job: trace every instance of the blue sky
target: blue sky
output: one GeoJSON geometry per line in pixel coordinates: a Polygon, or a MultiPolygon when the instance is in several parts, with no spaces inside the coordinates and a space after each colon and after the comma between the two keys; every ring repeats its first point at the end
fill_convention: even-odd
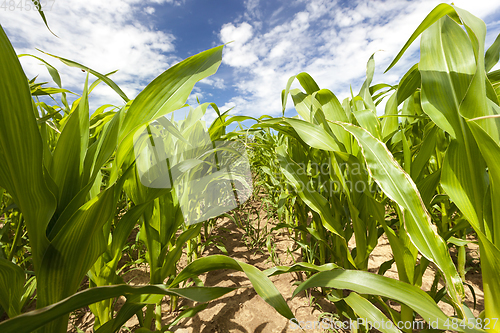
{"type": "MultiPolygon", "coordinates": [[[[52,0],[47,2],[46,16],[51,28],[60,38],[55,37],[49,33],[36,12],[17,9],[12,11],[0,9],[0,22],[18,53],[30,53],[44,58],[60,70],[64,88],[81,93],[86,74],[77,69],[68,67],[54,59],[39,53],[36,48],[82,63],[102,73],[120,69],[112,78],[130,97],[134,97],[153,79],[174,64],[189,56],[229,41],[235,41],[225,47],[222,64],[217,74],[197,84],[188,102],[196,105],[196,96],[203,102],[214,102],[223,110],[234,107],[232,114],[243,114],[257,117],[264,114],[276,116],[281,114],[280,94],[290,76],[306,71],[324,88],[331,89],[341,100],[349,95],[350,85],[356,93],[364,78],[366,61],[375,51],[376,71],[375,82],[395,83],[411,65],[418,61],[418,42],[414,45],[396,67],[386,74],[381,74],[417,26],[440,1],[430,0],[407,1],[403,0],[382,1],[374,0],[342,1],[320,0],[277,0],[273,1],[251,0],[114,0],[102,1],[52,0]]],[[[487,43],[488,47],[500,32],[500,2],[496,0],[459,0],[454,3],[484,20],[488,28],[487,43]]],[[[108,103],[121,104],[120,97],[102,84],[91,95],[91,108],[108,103]]],[[[39,61],[23,56],[21,62],[29,78],[39,75],[39,80],[50,81],[50,77],[39,61]]],[[[287,115],[295,115],[290,101],[287,115]]],[[[214,118],[207,114],[208,121],[214,118]]]]}

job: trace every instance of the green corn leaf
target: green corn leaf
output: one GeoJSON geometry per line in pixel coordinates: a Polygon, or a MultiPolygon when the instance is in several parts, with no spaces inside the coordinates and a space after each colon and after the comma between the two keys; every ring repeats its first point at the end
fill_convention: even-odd
{"type": "Polygon", "coordinates": [[[22,305],[21,300],[25,282],[25,274],[23,269],[8,260],[0,258],[0,305],[5,311],[10,318],[14,317],[20,314],[22,305]]]}
{"type": "MultiPolygon", "coordinates": [[[[89,120],[88,89],[88,74],[81,100],[76,110],[71,113],[67,122],[62,131],[53,154],[53,158],[49,167],[50,173],[58,189],[58,208],[55,214],[59,215],[85,184],[81,183],[83,174],[84,162],[87,151],[89,138],[89,120]]],[[[52,226],[49,225],[49,233],[52,226]]]]}
{"type": "Polygon", "coordinates": [[[94,333],[113,333],[118,332],[123,325],[132,317],[138,313],[144,306],[143,304],[130,302],[127,300],[116,314],[114,318],[108,321],[98,328],[94,333]]]}
{"type": "Polygon", "coordinates": [[[449,15],[458,21],[459,19],[455,13],[455,9],[451,6],[443,3],[435,7],[427,16],[424,20],[415,31],[409,39],[405,44],[398,54],[385,71],[386,72],[389,70],[397,63],[404,53],[417,37],[423,32],[430,26],[442,17],[446,15],[449,15]]]}
{"type": "Polygon", "coordinates": [[[341,149],[337,140],[330,135],[326,134],[325,130],[316,125],[309,122],[297,119],[288,118],[284,120],[284,121],[293,127],[293,128],[304,142],[313,147],[319,149],[330,151],[336,151],[340,152],[345,151],[345,149],[341,149]]]}
{"type": "Polygon", "coordinates": [[[419,70],[419,64],[417,63],[411,67],[408,71],[402,78],[398,86],[397,93],[397,105],[399,105],[410,96],[414,93],[417,88],[420,87],[421,81],[421,76],[419,70]]]}
{"type": "Polygon", "coordinates": [[[302,118],[308,122],[312,121],[311,120],[311,112],[320,109],[321,105],[318,100],[311,95],[308,95],[297,89],[290,90],[290,94],[294,103],[296,111],[302,118]]]}
{"type": "Polygon", "coordinates": [[[393,323],[375,306],[366,299],[354,292],[352,292],[344,300],[353,310],[359,317],[364,319],[366,323],[373,325],[376,330],[378,326],[378,330],[385,333],[392,333],[401,332],[394,323],[393,323]]]}
{"type": "Polygon", "coordinates": [[[86,185],[90,182],[93,182],[97,174],[113,154],[116,149],[120,123],[120,114],[116,114],[104,125],[97,141],[92,144],[95,145],[95,153],[91,155],[87,152],[83,166],[83,174],[82,185],[86,185]]]}
{"type": "Polygon", "coordinates": [[[61,79],[59,73],[55,67],[54,67],[43,59],[33,55],[29,54],[19,54],[18,57],[22,57],[27,56],[32,57],[40,61],[44,64],[53,80],[57,84],[59,88],[62,88],[61,79]]]}
{"type": "Polygon", "coordinates": [[[134,100],[130,106],[124,117],[120,133],[120,145],[117,154],[118,165],[121,165],[127,156],[133,148],[133,132],[143,125],[151,121],[183,107],[196,82],[215,73],[220,66],[223,46],[219,46],[208,50],[188,58],[172,67],[153,80],[134,100]]]}
{"type": "Polygon", "coordinates": [[[360,126],[367,130],[375,137],[380,140],[381,138],[381,125],[379,121],[374,112],[367,110],[361,110],[357,111],[353,111],[353,114],[360,126]]]}
{"type": "Polygon", "coordinates": [[[104,237],[102,230],[103,225],[111,218],[114,212],[114,186],[104,191],[97,197],[80,207],[62,227],[53,239],[44,256],[42,268],[37,272],[38,278],[38,302],[40,306],[46,306],[71,295],[78,287],[85,274],[105,249],[107,241],[104,237]]]}
{"type": "Polygon", "coordinates": [[[262,297],[265,301],[277,310],[280,314],[289,319],[295,318],[283,297],[265,274],[256,268],[252,266],[222,255],[214,255],[195,260],[180,272],[171,284],[172,285],[177,285],[181,282],[191,277],[200,275],[205,272],[221,269],[232,269],[244,272],[249,279],[258,295],[262,297]]]}
{"type": "Polygon", "coordinates": [[[66,89],[53,88],[47,87],[48,88],[40,87],[32,91],[32,96],[46,96],[53,95],[59,93],[69,93],[74,94],[74,93],[66,89]]]}
{"type": "Polygon", "coordinates": [[[43,11],[42,5],[40,1],[32,0],[33,3],[35,8],[36,8],[42,19],[47,28],[54,36],[60,38],[49,28],[47,20],[43,11]]]}
{"type": "Polygon", "coordinates": [[[126,103],[130,100],[123,91],[119,87],[116,83],[109,78],[107,76],[93,70],[88,67],[71,60],[67,59],[45,52],[41,50],[37,49],[39,51],[43,53],[58,59],[62,62],[68,66],[73,67],[79,68],[97,77],[107,84],[110,88],[114,90],[126,103]]]}
{"type": "Polygon", "coordinates": [[[436,133],[438,129],[433,123],[429,123],[426,128],[423,140],[420,149],[412,162],[411,173],[412,178],[418,183],[421,174],[435,150],[436,145],[437,141],[436,133]]]}
{"type": "Polygon", "coordinates": [[[298,194],[305,203],[320,215],[326,228],[327,228],[342,239],[344,238],[344,231],[339,221],[335,218],[335,214],[326,198],[316,191],[309,188],[310,183],[308,177],[304,174],[304,170],[301,170],[299,165],[292,160],[290,158],[286,152],[284,146],[277,147],[278,158],[282,171],[287,179],[295,188],[298,194]]]}
{"type": "MultiPolygon", "coordinates": [[[[498,157],[500,153],[500,147],[497,140],[495,140],[490,136],[476,122],[469,122],[468,124],[479,144],[479,148],[488,166],[488,172],[490,180],[490,185],[489,189],[492,214],[492,220],[485,219],[484,227],[486,235],[481,231],[480,226],[475,226],[475,229],[478,234],[481,243],[481,261],[483,274],[489,275],[493,275],[500,271],[500,262],[494,257],[500,254],[500,229],[498,222],[500,219],[500,208],[494,201],[496,197],[500,192],[500,168],[498,164],[498,157]]],[[[500,315],[500,302],[498,290],[496,287],[500,287],[500,280],[486,276],[488,288],[488,295],[485,299],[485,305],[487,302],[487,310],[488,318],[496,318],[495,316],[500,315]]]]}
{"type": "Polygon", "coordinates": [[[296,77],[295,75],[291,77],[288,79],[286,87],[282,92],[281,96],[282,102],[282,111],[284,117],[284,112],[285,114],[287,100],[290,89],[291,86],[296,77]]]}
{"type": "Polygon", "coordinates": [[[278,266],[272,267],[268,269],[263,272],[266,276],[273,276],[282,274],[302,271],[315,272],[326,271],[334,269],[340,267],[333,263],[324,264],[320,266],[305,262],[300,262],[290,266],[278,266]]]}
{"type": "MultiPolygon", "coordinates": [[[[410,307],[416,312],[428,323],[434,325],[440,329],[447,330],[445,323],[451,321],[436,304],[432,298],[426,293],[420,289],[410,284],[368,272],[336,269],[331,271],[317,273],[300,285],[294,292],[292,297],[295,297],[300,292],[313,287],[321,287],[351,290],[361,294],[377,295],[398,301],[410,307]]],[[[459,327],[458,330],[462,332],[483,332],[482,330],[472,329],[459,327]]]]}
{"type": "MultiPolygon", "coordinates": [[[[0,323],[0,331],[6,332],[30,333],[37,328],[71,312],[86,306],[103,300],[120,296],[131,298],[144,295],[145,296],[137,300],[143,304],[150,304],[146,295],[165,295],[178,296],[190,299],[197,302],[206,302],[215,299],[235,290],[237,288],[215,287],[170,288],[167,288],[163,285],[136,286],[119,285],[115,286],[107,286],[91,288],[74,294],[56,303],[34,311],[28,312],[8,320],[0,323]]],[[[154,297],[149,297],[150,300],[154,297]]]]}
{"type": "Polygon", "coordinates": [[[56,206],[56,201],[45,179],[43,165],[43,145],[33,109],[28,82],[13,48],[3,30],[0,26],[0,76],[3,80],[0,80],[0,155],[2,162],[0,166],[0,187],[5,188],[19,207],[25,218],[31,245],[35,269],[38,269],[41,263],[43,254],[48,246],[48,241],[45,234],[47,226],[56,206]]]}
{"type": "MultiPolygon", "coordinates": [[[[304,172],[299,170],[300,166],[292,160],[290,159],[283,146],[277,148],[278,157],[281,167],[281,169],[288,181],[293,185],[301,199],[313,210],[320,215],[323,226],[333,233],[338,236],[342,247],[346,250],[347,260],[356,268],[356,264],[350,252],[344,235],[344,231],[329,202],[319,193],[307,187],[310,185],[309,179],[304,175],[304,172]]],[[[302,122],[308,124],[310,123],[302,122]]]]}
{"type": "MultiPolygon", "coordinates": [[[[318,100],[321,105],[321,109],[324,113],[325,119],[332,121],[339,121],[348,122],[347,116],[342,106],[335,95],[329,90],[325,89],[321,89],[312,95],[318,100]]],[[[344,146],[349,147],[351,140],[349,135],[344,131],[335,126],[330,126],[333,133],[338,140],[343,143],[344,146]]]]}
{"type": "Polygon", "coordinates": [[[202,226],[203,225],[199,223],[185,231],[176,239],[174,247],[170,249],[161,268],[161,277],[164,279],[170,275],[173,274],[176,266],[176,264],[179,260],[182,254],[183,247],[187,241],[199,235],[202,226]]]}
{"type": "Polygon", "coordinates": [[[426,177],[422,179],[417,183],[417,187],[421,196],[422,200],[428,209],[432,206],[431,202],[435,193],[435,191],[440,182],[441,178],[441,169],[439,169],[426,177]]]}
{"type": "Polygon", "coordinates": [[[397,101],[397,94],[391,95],[386,104],[384,115],[388,117],[381,120],[381,136],[383,141],[387,141],[391,135],[397,131],[398,127],[398,121],[397,114],[398,116],[397,101]]]}
{"type": "Polygon", "coordinates": [[[317,84],[314,80],[308,73],[302,72],[303,73],[299,73],[296,77],[299,82],[309,96],[315,92],[320,90],[319,86],[317,84]]]}
{"type": "MultiPolygon", "coordinates": [[[[496,150],[495,146],[498,139],[498,124],[488,117],[499,113],[497,104],[487,99],[488,89],[485,67],[484,44],[486,33],[486,27],[483,21],[460,8],[454,7],[465,27],[467,33],[456,23],[448,19],[442,19],[425,32],[422,37],[420,70],[422,74],[422,101],[424,111],[433,118],[429,112],[440,113],[455,120],[447,126],[442,126],[442,119],[433,119],[438,126],[447,128],[454,138],[448,147],[442,168],[442,185],[446,192],[474,228],[479,237],[482,256],[482,267],[487,267],[488,271],[483,271],[483,284],[493,287],[485,289],[486,318],[498,318],[499,298],[493,286],[499,282],[492,277],[498,268],[494,257],[498,252],[498,247],[493,243],[496,223],[489,215],[491,207],[498,217],[498,205],[492,205],[488,202],[493,195],[488,189],[496,190],[497,186],[493,185],[495,171],[489,176],[485,166],[494,168],[490,154],[496,150]],[[439,80],[442,90],[438,95],[435,90],[430,95],[435,80],[439,80]],[[465,124],[466,119],[483,118],[475,123],[465,124]],[[439,107],[433,109],[426,106],[439,103],[439,107]],[[428,103],[434,93],[438,99],[428,103]],[[429,96],[423,94],[428,86],[429,96]],[[430,73],[424,79],[424,70],[430,73]],[[492,181],[488,185],[488,177],[492,181]]],[[[493,54],[493,50],[488,57],[491,65],[493,54]]]]}
{"type": "Polygon", "coordinates": [[[166,325],[166,329],[176,325],[181,320],[185,318],[189,318],[193,317],[198,313],[206,308],[208,304],[201,304],[192,308],[189,308],[183,311],[170,323],[166,325]]]}
{"type": "Polygon", "coordinates": [[[486,52],[485,57],[485,71],[488,72],[497,64],[500,58],[500,34],[499,34],[492,45],[490,47],[486,52]]]}
{"type": "Polygon", "coordinates": [[[445,242],[432,227],[429,214],[423,203],[416,186],[408,174],[404,172],[383,143],[373,137],[365,130],[350,124],[336,123],[353,135],[361,146],[370,174],[387,196],[397,203],[405,213],[405,226],[413,243],[426,258],[433,262],[443,271],[447,284],[449,294],[457,306],[461,306],[461,299],[464,292],[461,280],[452,261],[445,242]]]}
{"type": "Polygon", "coordinates": [[[475,72],[475,64],[474,51],[464,30],[455,22],[448,18],[444,18],[429,28],[421,37],[421,60],[419,66],[422,78],[422,107],[425,113],[442,129],[447,132],[454,138],[461,140],[461,120],[458,112],[460,105],[466,94],[475,72]],[[453,51],[458,47],[462,49],[460,53],[453,51]],[[441,49],[444,52],[436,52],[441,49]]]}
{"type": "Polygon", "coordinates": [[[374,54],[372,54],[367,63],[366,75],[366,79],[363,84],[358,95],[364,102],[367,108],[374,114],[376,113],[376,108],[371,95],[369,88],[373,79],[375,67],[374,54]]]}

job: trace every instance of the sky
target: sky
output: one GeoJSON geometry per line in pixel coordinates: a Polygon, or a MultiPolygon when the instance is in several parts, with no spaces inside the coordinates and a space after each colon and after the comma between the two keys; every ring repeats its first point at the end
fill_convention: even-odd
{"type": "MultiPolygon", "coordinates": [[[[222,63],[216,74],[196,84],[188,103],[194,105],[199,101],[216,103],[222,111],[232,108],[231,113],[256,117],[264,115],[281,116],[281,93],[290,77],[304,71],[310,74],[321,88],[330,89],[340,100],[349,96],[351,87],[356,95],[364,80],[368,58],[375,52],[375,83],[395,84],[410,67],[418,61],[418,41],[411,47],[397,65],[387,73],[383,72],[419,24],[440,1],[430,0],[359,0],[345,1],[323,0],[115,0],[54,0],[42,0],[48,24],[59,39],[49,32],[37,12],[22,6],[0,8],[0,23],[18,54],[29,53],[45,59],[60,71],[63,88],[79,93],[82,92],[86,74],[36,50],[36,48],[83,64],[101,73],[120,70],[110,77],[133,99],[152,80],[173,65],[190,56],[219,45],[230,42],[224,47],[222,63]]],[[[487,22],[488,31],[486,45],[491,45],[500,31],[500,0],[458,0],[453,3],[487,22]]],[[[92,92],[90,99],[91,111],[103,104],[123,105],[121,98],[109,88],[102,84],[92,92]]],[[[23,56],[20,61],[29,79],[39,75],[36,81],[52,81],[46,69],[38,60],[23,56]]],[[[287,104],[286,116],[296,115],[290,100],[287,104]]],[[[214,119],[213,111],[205,116],[208,122],[214,119]]]]}

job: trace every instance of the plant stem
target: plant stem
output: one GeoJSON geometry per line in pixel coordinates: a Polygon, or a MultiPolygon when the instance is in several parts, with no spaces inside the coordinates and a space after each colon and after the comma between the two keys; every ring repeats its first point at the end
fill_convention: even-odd
{"type": "Polygon", "coordinates": [[[11,249],[9,253],[8,260],[8,261],[12,261],[14,254],[14,252],[15,248],[20,236],[22,227],[22,222],[25,220],[23,219],[22,214],[18,220],[18,223],[15,234],[11,249]]]}

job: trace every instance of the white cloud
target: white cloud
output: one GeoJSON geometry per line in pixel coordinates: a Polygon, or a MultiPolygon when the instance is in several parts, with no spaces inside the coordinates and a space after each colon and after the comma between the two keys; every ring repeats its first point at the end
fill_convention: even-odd
{"type": "MultiPolygon", "coordinates": [[[[0,10],[0,22],[14,45],[17,53],[30,53],[43,58],[56,67],[61,73],[63,87],[81,93],[86,74],[75,68],[70,68],[53,58],[37,52],[35,48],[81,63],[101,73],[106,73],[119,69],[111,78],[132,98],[149,82],[179,60],[173,53],[175,49],[174,44],[175,37],[171,34],[156,30],[146,23],[146,12],[151,14],[155,9],[146,5],[154,1],[125,0],[109,0],[105,2],[93,0],[83,2],[75,0],[67,0],[63,2],[56,1],[51,11],[45,12],[50,27],[59,38],[54,37],[45,26],[38,13],[34,11],[18,11],[5,13],[0,10]]],[[[123,104],[121,98],[103,84],[92,92],[91,106],[112,103],[123,104]]],[[[39,81],[52,81],[45,68],[39,65],[39,61],[32,58],[22,57],[21,62],[25,71],[30,78],[40,74],[39,81]]]]}
{"type": "MultiPolygon", "coordinates": [[[[258,0],[244,0],[246,13],[221,26],[218,37],[224,43],[235,41],[224,47],[223,64],[232,70],[234,83],[228,75],[222,79],[215,76],[201,81],[200,90],[193,91],[211,99],[208,88],[226,89],[231,86],[236,89],[237,94],[227,100],[223,107],[235,106],[235,112],[257,116],[264,114],[281,114],[280,94],[289,77],[305,71],[311,74],[321,87],[331,89],[341,99],[348,96],[351,83],[356,94],[364,78],[366,62],[375,51],[376,69],[375,82],[395,83],[417,59],[418,41],[409,49],[398,65],[387,74],[381,75],[383,71],[422,20],[441,1],[437,0],[408,1],[404,0],[355,0],[347,2],[328,0],[297,0],[286,2],[269,12],[265,12],[266,5],[258,0]],[[291,16],[286,16],[294,9],[297,11],[291,16]]],[[[54,37],[46,28],[37,12],[31,11],[0,12],[0,20],[18,53],[31,53],[42,57],[60,70],[64,87],[81,93],[86,74],[77,69],[68,67],[53,58],[37,53],[36,48],[79,62],[103,73],[119,69],[111,78],[132,98],[152,79],[180,60],[175,54],[175,37],[170,33],[158,30],[148,21],[160,5],[179,6],[187,0],[111,0],[104,2],[93,0],[85,1],[67,0],[63,2],[56,1],[51,11],[45,13],[51,28],[60,38],[54,37]]],[[[483,19],[489,18],[487,45],[491,44],[500,30],[499,12],[500,4],[497,0],[456,0],[455,4],[483,19]],[[492,20],[491,15],[496,15],[496,21],[492,20]]],[[[92,92],[91,104],[98,105],[106,103],[122,103],[121,99],[109,88],[102,84],[92,92]]],[[[39,74],[39,81],[52,81],[46,70],[37,60],[25,57],[20,60],[29,78],[39,74]]]]}
{"type": "Polygon", "coordinates": [[[208,77],[203,79],[198,83],[204,84],[215,87],[215,88],[220,89],[225,89],[226,87],[224,80],[225,79],[214,77],[208,77]]]}
{"type": "Polygon", "coordinates": [[[192,106],[195,107],[198,105],[198,101],[199,99],[200,103],[203,103],[204,94],[198,89],[195,89],[197,88],[196,86],[194,90],[193,92],[189,97],[186,103],[192,106]]]}
{"type": "Polygon", "coordinates": [[[145,6],[144,11],[147,13],[151,15],[155,12],[155,8],[153,7],[146,7],[145,6]]]}
{"type": "Polygon", "coordinates": [[[151,0],[149,1],[158,4],[164,4],[164,3],[172,5],[179,6],[185,3],[186,0],[151,0]]]}
{"type": "Polygon", "coordinates": [[[259,0],[245,0],[244,2],[246,9],[246,16],[249,17],[259,18],[261,17],[261,13],[259,9],[259,0]]]}
{"type": "Polygon", "coordinates": [[[290,41],[286,40],[279,42],[277,45],[272,48],[270,53],[269,58],[278,58],[284,56],[288,49],[291,48],[292,44],[290,41]]]}
{"type": "Polygon", "coordinates": [[[253,37],[253,27],[246,22],[244,22],[237,26],[231,23],[225,24],[220,31],[220,38],[224,44],[225,43],[232,42],[225,47],[223,59],[224,63],[234,67],[248,67],[255,63],[258,59],[257,55],[252,50],[250,45],[245,43],[253,37]]]}
{"type": "MultiPolygon", "coordinates": [[[[229,22],[222,27],[220,37],[223,42],[240,37],[240,43],[228,44],[222,62],[234,68],[235,85],[238,95],[230,99],[227,105],[235,105],[235,113],[257,116],[264,114],[280,115],[281,111],[280,94],[290,76],[306,71],[316,80],[320,87],[330,89],[341,99],[350,96],[350,84],[356,94],[364,78],[368,59],[375,51],[376,69],[375,82],[395,83],[413,63],[417,62],[418,40],[414,43],[395,67],[383,76],[383,71],[424,18],[440,1],[431,0],[417,1],[396,0],[386,1],[379,0],[373,1],[363,0],[353,1],[343,5],[336,1],[318,0],[298,0],[303,9],[295,14],[290,20],[277,21],[282,10],[278,9],[271,15],[270,20],[284,23],[272,26],[268,30],[250,29],[261,21],[250,21],[239,24],[229,22]]],[[[496,1],[479,1],[463,0],[454,3],[483,19],[498,11],[500,4],[496,1]]],[[[500,32],[500,25],[490,24],[489,28],[496,33],[493,38],[500,32]]],[[[287,106],[294,106],[290,99],[287,106]]]]}
{"type": "Polygon", "coordinates": [[[205,123],[207,128],[210,127],[210,126],[217,117],[217,116],[216,112],[212,109],[208,109],[207,107],[207,110],[204,116],[202,116],[201,120],[206,122],[205,123]]]}
{"type": "Polygon", "coordinates": [[[236,26],[231,23],[229,23],[223,26],[220,32],[220,36],[223,43],[227,43],[233,41],[237,44],[244,44],[252,37],[253,33],[253,27],[246,22],[242,22],[239,26],[236,26]]]}

